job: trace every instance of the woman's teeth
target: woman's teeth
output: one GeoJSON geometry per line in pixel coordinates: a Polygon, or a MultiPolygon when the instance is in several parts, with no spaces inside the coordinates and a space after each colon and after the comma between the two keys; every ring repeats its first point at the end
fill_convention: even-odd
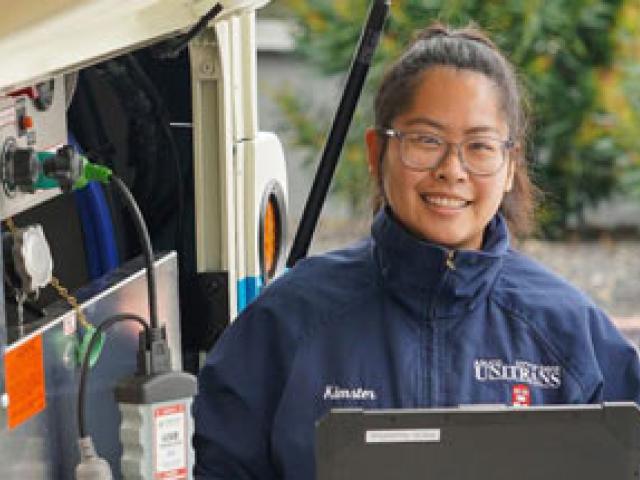
{"type": "Polygon", "coordinates": [[[427,195],[422,195],[422,199],[426,202],[438,206],[450,208],[461,208],[466,206],[469,202],[464,200],[447,197],[427,195]]]}

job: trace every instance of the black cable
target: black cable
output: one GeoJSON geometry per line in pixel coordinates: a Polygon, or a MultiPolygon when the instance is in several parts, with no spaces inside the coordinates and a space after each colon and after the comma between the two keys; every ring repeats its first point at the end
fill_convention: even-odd
{"type": "Polygon", "coordinates": [[[176,169],[177,209],[177,220],[175,241],[176,249],[181,253],[183,238],[184,188],[184,181],[182,173],[181,158],[173,133],[170,127],[169,114],[163,98],[137,59],[132,55],[125,56],[130,68],[136,77],[142,88],[149,96],[156,109],[155,115],[158,119],[164,133],[169,144],[170,151],[169,153],[174,163],[176,169]]]}
{"type": "Polygon", "coordinates": [[[145,343],[149,349],[150,336],[149,327],[143,318],[138,315],[127,313],[117,314],[108,318],[96,328],[90,340],[82,361],[79,386],[77,402],[78,422],[78,428],[80,439],[85,438],[87,434],[85,414],[85,401],[87,376],[89,371],[89,365],[92,350],[101,337],[103,332],[118,322],[128,320],[136,321],[143,327],[145,334],[145,343]]]}
{"type": "Polygon", "coordinates": [[[112,174],[110,178],[110,183],[116,186],[126,201],[125,204],[132,216],[135,227],[139,237],[146,268],[146,273],[148,288],[148,294],[150,321],[150,328],[157,329],[159,325],[158,321],[157,306],[157,297],[154,266],[153,249],[147,227],[142,214],[132,194],[122,180],[117,175],[112,174]]]}
{"type": "Polygon", "coordinates": [[[163,60],[176,58],[192,39],[205,28],[207,24],[217,16],[223,9],[222,3],[218,2],[204,15],[197,22],[187,33],[169,42],[160,50],[155,54],[156,58],[163,60]]]}
{"type": "Polygon", "coordinates": [[[101,337],[103,332],[119,321],[132,320],[137,322],[143,327],[145,334],[145,346],[150,351],[152,332],[158,331],[157,297],[153,259],[153,251],[149,234],[144,219],[135,199],[125,183],[117,175],[112,174],[109,182],[116,187],[124,198],[126,206],[132,215],[135,227],[139,236],[146,268],[150,319],[150,325],[140,316],[128,313],[118,314],[108,318],[97,327],[89,342],[82,362],[78,395],[78,426],[80,438],[86,437],[85,405],[86,385],[91,353],[94,347],[101,337]]]}

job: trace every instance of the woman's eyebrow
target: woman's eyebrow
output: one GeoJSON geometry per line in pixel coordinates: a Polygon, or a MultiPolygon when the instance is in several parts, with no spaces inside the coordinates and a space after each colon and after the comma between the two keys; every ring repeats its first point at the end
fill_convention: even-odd
{"type": "MultiPolygon", "coordinates": [[[[428,126],[443,131],[449,130],[449,127],[437,121],[427,117],[416,117],[405,122],[406,126],[428,126]]],[[[464,135],[488,133],[494,133],[500,135],[501,133],[499,129],[495,127],[487,125],[480,125],[468,128],[464,131],[464,135]]]]}
{"type": "Polygon", "coordinates": [[[465,134],[469,134],[490,133],[495,133],[499,135],[501,134],[500,130],[498,128],[490,126],[486,126],[482,125],[484,126],[476,126],[469,128],[464,131],[465,134]]]}
{"type": "Polygon", "coordinates": [[[429,126],[443,131],[447,128],[442,124],[432,119],[425,117],[417,117],[409,120],[406,123],[407,126],[429,126]]]}

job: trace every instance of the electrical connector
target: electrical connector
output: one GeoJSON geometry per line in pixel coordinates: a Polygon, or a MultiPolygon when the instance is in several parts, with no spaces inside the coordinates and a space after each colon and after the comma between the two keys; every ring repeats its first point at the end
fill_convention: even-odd
{"type": "Polygon", "coordinates": [[[89,162],[86,157],[80,154],[70,145],[64,145],[54,153],[50,152],[38,152],[36,156],[41,166],[41,171],[35,184],[35,189],[47,189],[59,187],[64,191],[68,191],[72,189],[82,188],[90,181],[99,181],[107,184],[112,174],[111,170],[107,167],[89,162]]]}
{"type": "Polygon", "coordinates": [[[83,168],[83,157],[77,153],[73,147],[69,145],[65,145],[57,150],[54,154],[40,151],[37,155],[38,159],[42,166],[42,171],[35,188],[49,188],[52,181],[58,184],[63,191],[70,191],[77,179],[81,177],[83,168]]]}
{"type": "Polygon", "coordinates": [[[81,461],[76,467],[75,474],[75,480],[114,480],[110,466],[107,461],[97,455],[93,442],[90,436],[78,439],[81,461]]]}
{"type": "Polygon", "coordinates": [[[137,376],[145,376],[161,374],[171,371],[171,356],[169,347],[166,340],[166,331],[164,327],[156,328],[150,327],[149,332],[150,337],[148,346],[145,334],[141,333],[139,339],[138,362],[138,369],[137,376]]]}
{"type": "Polygon", "coordinates": [[[170,352],[164,327],[150,328],[149,339],[143,332],[140,337],[140,348],[138,354],[138,373],[122,381],[116,386],[115,395],[122,417],[120,436],[123,450],[121,469],[125,478],[180,478],[193,468],[193,454],[189,444],[193,433],[193,420],[190,414],[192,398],[198,389],[194,375],[180,371],[172,371],[170,352]]]}
{"type": "Polygon", "coordinates": [[[80,154],[71,145],[64,145],[55,152],[43,151],[36,152],[31,148],[18,148],[12,138],[5,142],[0,151],[0,176],[6,190],[11,191],[17,190],[25,192],[33,193],[37,190],[60,188],[65,192],[84,187],[91,181],[98,181],[102,183],[107,183],[111,180],[112,171],[107,167],[90,162],[87,158],[80,154]]]}

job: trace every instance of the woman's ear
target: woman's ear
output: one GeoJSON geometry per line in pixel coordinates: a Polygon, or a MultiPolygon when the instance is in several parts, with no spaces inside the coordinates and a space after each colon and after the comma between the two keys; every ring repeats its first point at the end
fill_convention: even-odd
{"type": "Polygon", "coordinates": [[[376,182],[379,180],[379,162],[381,153],[382,143],[380,136],[374,128],[368,128],[365,133],[365,140],[367,148],[367,153],[368,169],[371,176],[376,182]]]}

